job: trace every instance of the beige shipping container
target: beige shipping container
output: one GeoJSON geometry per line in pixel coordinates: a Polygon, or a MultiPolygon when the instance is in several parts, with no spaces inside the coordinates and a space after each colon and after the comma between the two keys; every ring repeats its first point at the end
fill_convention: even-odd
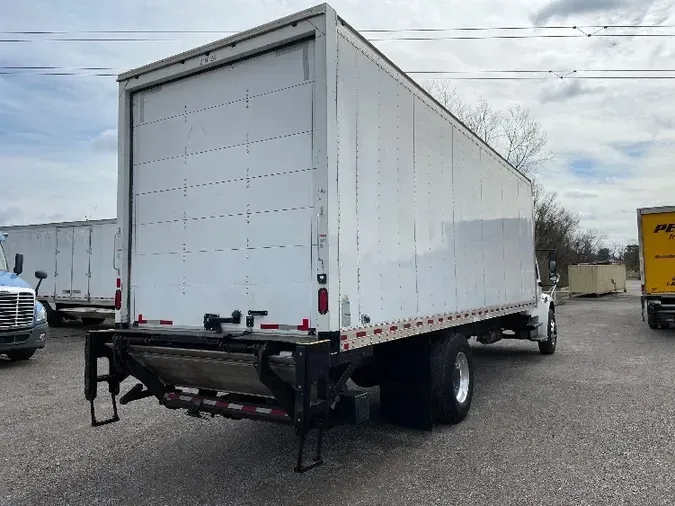
{"type": "Polygon", "coordinates": [[[568,267],[569,283],[569,290],[570,296],[577,295],[600,295],[615,292],[626,291],[626,269],[624,264],[582,264],[578,265],[572,265],[568,267]]]}

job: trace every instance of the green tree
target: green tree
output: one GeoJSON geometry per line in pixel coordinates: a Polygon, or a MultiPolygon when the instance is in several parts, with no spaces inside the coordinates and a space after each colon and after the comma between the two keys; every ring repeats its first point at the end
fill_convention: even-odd
{"type": "Polygon", "coordinates": [[[627,270],[633,272],[639,272],[639,246],[636,244],[631,244],[626,246],[623,255],[623,259],[627,270]]]}

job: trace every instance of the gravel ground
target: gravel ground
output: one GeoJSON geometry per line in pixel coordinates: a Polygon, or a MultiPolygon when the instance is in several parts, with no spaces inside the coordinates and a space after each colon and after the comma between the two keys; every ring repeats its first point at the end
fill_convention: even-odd
{"type": "Polygon", "coordinates": [[[559,309],[560,341],[555,356],[540,356],[535,343],[511,342],[476,348],[477,380],[472,411],[464,423],[423,433],[386,426],[376,420],[363,426],[334,428],[325,439],[325,465],[301,476],[291,472],[297,443],[290,428],[248,421],[198,420],[162,408],[149,399],[121,407],[122,422],[95,429],[89,426],[88,406],[83,398],[83,330],[75,328],[52,331],[47,348],[25,364],[0,361],[0,505],[104,505],[356,504],[569,505],[672,504],[675,496],[675,336],[675,330],[653,332],[640,320],[640,306],[632,285],[630,293],[596,299],[567,299],[559,309]]]}

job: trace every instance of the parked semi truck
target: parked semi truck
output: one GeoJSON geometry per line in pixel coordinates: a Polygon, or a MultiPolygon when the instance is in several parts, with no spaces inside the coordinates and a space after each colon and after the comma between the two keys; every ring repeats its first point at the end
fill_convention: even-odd
{"type": "Polygon", "coordinates": [[[642,290],[641,301],[643,322],[645,317],[650,328],[655,329],[668,328],[675,320],[675,206],[641,208],[637,210],[640,265],[641,270],[642,290]]]}
{"type": "MultiPolygon", "coordinates": [[[[296,472],[320,464],[322,429],[338,423],[368,420],[371,391],[352,388],[378,385],[382,419],[395,424],[430,430],[433,423],[458,423],[469,413],[474,387],[474,368],[469,338],[488,344],[507,338],[534,341],[544,355],[554,353],[557,342],[555,306],[539,278],[533,239],[532,183],[466,127],[325,4],[120,75],[119,79],[118,287],[115,329],[87,333],[85,354],[85,394],[91,405],[92,426],[119,420],[116,399],[126,378],[139,380],[120,399],[121,404],[153,396],[163,407],[239,419],[254,419],[293,425],[301,439],[296,472]],[[114,415],[99,421],[93,408],[99,382],[108,383],[114,415]],[[303,457],[305,435],[318,427],[316,461],[306,466],[303,457]],[[109,370],[98,371],[99,358],[108,358],[109,370]]],[[[556,281],[555,259],[547,267],[556,281]]]]}
{"type": "Polygon", "coordinates": [[[81,319],[86,324],[97,324],[114,315],[114,297],[117,274],[114,268],[114,238],[117,230],[116,219],[99,220],[52,223],[5,227],[5,231],[11,234],[12,240],[7,243],[8,253],[23,252],[27,269],[43,268],[54,274],[41,287],[39,299],[46,309],[50,326],[60,326],[65,319],[81,319]]]}
{"type": "Polygon", "coordinates": [[[0,231],[0,354],[5,354],[11,361],[27,360],[31,358],[37,350],[45,347],[47,331],[47,314],[45,308],[36,298],[36,292],[47,275],[44,271],[39,270],[35,272],[37,283],[35,290],[25,281],[20,277],[24,270],[24,259],[22,253],[14,254],[14,263],[11,267],[5,251],[5,245],[12,241],[7,232],[0,231]]]}

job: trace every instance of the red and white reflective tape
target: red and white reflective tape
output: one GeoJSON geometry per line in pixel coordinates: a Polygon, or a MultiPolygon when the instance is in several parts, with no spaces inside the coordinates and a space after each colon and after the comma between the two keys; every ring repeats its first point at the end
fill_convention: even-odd
{"type": "Polygon", "coordinates": [[[297,325],[280,324],[272,323],[260,323],[260,330],[271,330],[294,331],[309,331],[310,327],[309,318],[304,318],[301,324],[297,325]]]}
{"type": "Polygon", "coordinates": [[[371,345],[438,330],[460,326],[466,324],[525,311],[533,308],[537,305],[535,301],[523,303],[489,307],[477,309],[461,313],[447,314],[388,323],[365,328],[342,329],[340,337],[340,351],[347,351],[371,345]]]}
{"type": "Polygon", "coordinates": [[[169,393],[165,396],[168,401],[175,400],[179,400],[184,402],[199,403],[210,406],[225,409],[240,411],[243,413],[252,413],[282,417],[288,417],[287,411],[279,408],[270,408],[258,406],[230,402],[222,400],[217,400],[184,393],[169,393]]]}
{"type": "Polygon", "coordinates": [[[174,324],[172,320],[166,320],[162,319],[158,320],[147,320],[143,318],[142,314],[138,314],[137,322],[140,326],[142,324],[153,325],[166,325],[170,326],[174,324]]]}

